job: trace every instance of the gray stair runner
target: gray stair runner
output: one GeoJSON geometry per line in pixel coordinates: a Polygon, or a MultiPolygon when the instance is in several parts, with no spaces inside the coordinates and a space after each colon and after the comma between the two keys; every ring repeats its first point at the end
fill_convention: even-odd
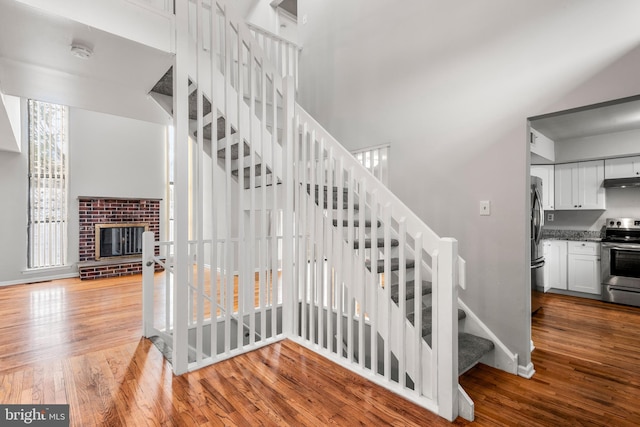
{"type": "MultiPolygon", "coordinates": [[[[239,157],[239,152],[238,143],[233,143],[230,148],[231,154],[231,160],[237,160],[239,157]]],[[[251,148],[245,140],[244,145],[244,157],[251,155],[251,148]]],[[[226,148],[220,148],[217,153],[219,159],[226,159],[226,148]]]]}
{"type": "MultiPolygon", "coordinates": [[[[338,209],[338,195],[337,197],[338,188],[333,186],[332,197],[332,205],[331,209],[338,209]]],[[[328,189],[325,185],[323,188],[323,205],[324,209],[327,209],[329,205],[328,200],[328,189]]],[[[348,198],[348,190],[344,188],[342,200],[343,199],[342,209],[349,209],[348,198]]],[[[318,204],[320,200],[320,186],[316,185],[315,188],[315,203],[318,204]]],[[[310,196],[312,189],[311,184],[307,184],[307,192],[310,196]]],[[[356,212],[359,208],[358,203],[354,203],[353,208],[356,212]]]]}
{"type": "MultiPolygon", "coordinates": [[[[432,306],[427,306],[423,304],[422,309],[422,337],[426,340],[429,345],[431,345],[432,323],[432,306]]],[[[466,313],[462,310],[458,308],[458,320],[462,320],[466,317],[466,313]]],[[[414,321],[415,313],[412,312],[407,315],[407,319],[414,325],[414,321]]]]}
{"type": "MultiPolygon", "coordinates": [[[[154,86],[150,92],[155,93],[169,97],[173,97],[173,67],[171,67],[154,86]]],[[[197,119],[197,91],[194,90],[189,96],[189,117],[192,121],[197,119]]],[[[216,141],[219,141],[226,137],[225,133],[226,119],[221,116],[217,118],[217,136],[216,141]]],[[[237,160],[239,157],[239,144],[236,142],[230,145],[230,156],[231,160],[237,160]]],[[[203,139],[206,141],[212,141],[212,125],[208,124],[203,127],[203,139]]],[[[212,105],[209,99],[203,95],[203,116],[212,112],[212,105]]],[[[227,157],[226,146],[222,148],[218,147],[217,154],[218,159],[223,160],[227,157]]],[[[245,188],[249,188],[250,166],[244,168],[245,188]]],[[[251,146],[245,141],[243,141],[243,155],[248,157],[251,153],[251,146]]],[[[255,176],[260,178],[262,170],[261,164],[258,162],[255,169],[255,176]]],[[[256,182],[256,187],[263,185],[271,185],[271,180],[266,180],[256,182]]],[[[236,169],[231,171],[233,176],[238,180],[239,171],[236,169]]],[[[266,176],[271,176],[271,170],[268,166],[266,169],[266,176]]],[[[231,126],[231,134],[236,134],[236,129],[231,126]]],[[[197,130],[192,136],[197,137],[197,130]]],[[[174,111],[168,111],[172,116],[174,111]]],[[[190,87],[193,83],[189,80],[190,87]]]]}
{"type": "MultiPolygon", "coordinates": [[[[370,220],[366,219],[364,223],[365,228],[370,228],[372,224],[370,220]]],[[[355,219],[352,224],[353,224],[353,227],[359,227],[360,223],[358,219],[355,219]]],[[[349,226],[349,221],[347,220],[343,220],[343,228],[345,228],[349,226]]],[[[335,219],[333,220],[333,224],[336,228],[338,225],[338,221],[339,220],[335,219]]],[[[377,227],[381,227],[381,222],[377,220],[377,227]]]]}
{"type": "MultiPolygon", "coordinates": [[[[398,258],[391,258],[390,263],[390,270],[395,271],[399,270],[399,265],[400,263],[398,258]]],[[[376,273],[384,273],[384,259],[378,259],[377,263],[376,273]]],[[[415,264],[415,260],[406,259],[406,268],[409,269],[414,268],[415,264]]],[[[367,260],[365,263],[367,269],[371,272],[371,260],[367,260]]]]}
{"type": "MultiPolygon", "coordinates": [[[[378,238],[377,241],[377,247],[379,248],[383,248],[385,244],[385,242],[384,238],[378,238]]],[[[372,243],[371,239],[368,238],[364,240],[364,248],[371,248],[372,243]]],[[[390,239],[390,245],[391,247],[395,247],[399,245],[399,241],[396,239],[390,239]]],[[[357,238],[355,241],[354,239],[354,249],[359,249],[360,242],[357,238]]]]}
{"type": "MultiPolygon", "coordinates": [[[[415,293],[415,282],[412,280],[406,282],[406,300],[410,300],[414,299],[415,293]]],[[[399,300],[399,283],[396,282],[391,285],[391,298],[397,305],[399,300]]],[[[422,281],[422,285],[421,288],[422,292],[422,296],[426,295],[431,294],[432,290],[432,283],[428,281],[422,281]]]]}
{"type": "MultiPolygon", "coordinates": [[[[149,337],[149,339],[154,345],[162,354],[165,359],[172,365],[172,346],[168,343],[164,341],[164,339],[157,335],[149,337]]],[[[192,348],[188,348],[188,363],[192,363],[196,361],[196,353],[192,348]]]]}

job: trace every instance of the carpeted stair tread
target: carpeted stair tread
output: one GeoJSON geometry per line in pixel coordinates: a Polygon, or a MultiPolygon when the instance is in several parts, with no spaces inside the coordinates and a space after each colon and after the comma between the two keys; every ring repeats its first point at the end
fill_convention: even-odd
{"type": "MultiPolygon", "coordinates": [[[[391,258],[390,263],[390,271],[398,271],[400,267],[399,258],[391,258]]],[[[384,259],[377,260],[377,273],[384,273],[384,259]]],[[[409,269],[414,268],[415,264],[415,261],[407,258],[406,263],[406,268],[409,269]]],[[[367,269],[371,272],[371,261],[367,260],[365,263],[367,269]]]]}
{"type": "MultiPolygon", "coordinates": [[[[377,241],[377,247],[379,248],[383,248],[385,244],[385,239],[383,238],[378,238],[377,241]]],[[[372,240],[368,238],[364,240],[364,248],[371,248],[372,244],[372,240]]],[[[391,247],[395,247],[399,245],[399,241],[395,239],[390,239],[390,245],[391,247]]],[[[360,244],[360,240],[355,240],[354,243],[354,249],[359,249],[360,244]]]]}
{"type": "MultiPolygon", "coordinates": [[[[239,157],[239,143],[233,143],[230,148],[231,156],[231,160],[237,160],[239,157]]],[[[248,143],[244,140],[244,157],[251,155],[251,148],[248,143]]],[[[226,159],[226,147],[223,148],[218,150],[217,155],[218,159],[226,159]]],[[[220,118],[220,119],[225,120],[220,118]]],[[[233,133],[233,128],[232,131],[233,133]]]]}
{"type": "MultiPolygon", "coordinates": [[[[338,203],[335,199],[331,205],[331,209],[338,209],[338,203]]],[[[326,198],[323,202],[323,207],[324,209],[328,209],[329,204],[326,198]]],[[[349,207],[348,203],[344,202],[342,205],[342,210],[347,210],[349,207]]],[[[353,208],[354,212],[359,210],[359,205],[354,203],[353,208]]],[[[315,203],[319,205],[319,201],[316,197],[315,203]]]]}
{"type": "MultiPolygon", "coordinates": [[[[365,220],[364,224],[365,228],[370,228],[372,224],[370,220],[365,220]]],[[[360,223],[357,219],[353,221],[353,227],[359,227],[360,223]]],[[[343,220],[343,228],[347,228],[349,225],[349,221],[347,220],[343,220]]],[[[339,220],[335,219],[333,221],[333,225],[337,227],[338,225],[338,221],[339,220]]],[[[379,227],[382,225],[380,221],[377,221],[377,227],[379,227]]]]}
{"type": "Polygon", "coordinates": [[[493,342],[487,339],[474,335],[462,332],[458,335],[458,370],[459,374],[463,373],[474,365],[486,354],[493,350],[495,346],[493,342]]]}
{"type": "Polygon", "coordinates": [[[161,78],[154,86],[151,90],[151,92],[155,92],[164,95],[169,96],[173,96],[173,67],[170,67],[167,71],[161,78]]]}
{"type": "MultiPolygon", "coordinates": [[[[256,166],[255,164],[255,176],[258,177],[262,175],[262,166],[261,164],[257,164],[256,166]]],[[[251,168],[252,167],[248,166],[244,168],[244,178],[246,179],[250,179],[251,168]]],[[[236,177],[238,176],[238,170],[232,170],[232,175],[236,177]]],[[[269,167],[266,167],[266,174],[271,174],[271,171],[269,167]]]]}
{"type": "MultiPolygon", "coordinates": [[[[414,299],[415,294],[415,288],[414,281],[407,281],[406,288],[406,300],[414,299]]],[[[399,283],[392,283],[390,292],[392,300],[397,304],[399,299],[399,283]]],[[[432,293],[432,283],[429,281],[422,281],[422,296],[432,293]]]]}
{"type": "MultiPolygon", "coordinates": [[[[334,198],[337,197],[337,192],[338,194],[339,189],[337,186],[333,186],[332,189],[331,193],[333,194],[334,198]]],[[[321,186],[316,184],[314,187],[315,187],[315,194],[318,195],[320,190],[321,186]]],[[[327,194],[329,189],[328,186],[322,186],[323,191],[325,195],[327,194]]],[[[348,194],[348,188],[344,187],[343,188],[343,194],[345,198],[348,194]]],[[[312,188],[311,184],[307,184],[307,193],[310,194],[312,188]]]]}
{"type": "MultiPolygon", "coordinates": [[[[432,321],[432,306],[427,306],[423,304],[422,309],[422,336],[429,345],[431,345],[432,321]]],[[[458,309],[458,320],[462,320],[466,317],[466,313],[462,309],[458,309]]],[[[415,313],[414,312],[407,314],[407,318],[413,326],[414,324],[415,313]]]]}
{"type": "MultiPolygon", "coordinates": [[[[163,95],[173,97],[173,67],[170,67],[167,71],[149,92],[154,92],[163,95]]],[[[197,119],[197,91],[193,91],[189,96],[189,117],[192,121],[197,119]]],[[[218,131],[217,140],[224,138],[225,119],[221,116],[218,120],[218,131]]],[[[205,97],[203,97],[203,111],[204,115],[209,114],[212,110],[211,102],[205,97]]],[[[211,126],[207,125],[204,129],[203,138],[211,141],[211,126]]],[[[235,133],[235,129],[232,128],[231,133],[235,133]]],[[[189,86],[193,83],[189,80],[189,86]]]]}
{"type": "MultiPolygon", "coordinates": [[[[168,362],[172,364],[172,348],[170,344],[165,342],[164,339],[159,336],[152,336],[148,338],[161,353],[168,362]]],[[[192,363],[196,361],[195,352],[189,347],[188,354],[188,363],[192,363]]]]}

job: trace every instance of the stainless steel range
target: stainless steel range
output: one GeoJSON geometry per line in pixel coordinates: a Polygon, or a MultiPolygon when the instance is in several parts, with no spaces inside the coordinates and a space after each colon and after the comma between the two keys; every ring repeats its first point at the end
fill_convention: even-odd
{"type": "Polygon", "coordinates": [[[602,279],[602,300],[611,302],[636,306],[640,306],[640,219],[630,218],[611,218],[606,220],[605,236],[602,241],[601,271],[602,279]]]}

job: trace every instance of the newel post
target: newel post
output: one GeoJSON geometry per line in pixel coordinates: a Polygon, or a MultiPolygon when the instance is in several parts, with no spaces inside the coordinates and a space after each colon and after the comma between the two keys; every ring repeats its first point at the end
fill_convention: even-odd
{"type": "Polygon", "coordinates": [[[283,332],[285,336],[290,336],[294,330],[294,295],[293,291],[294,281],[293,275],[294,261],[294,223],[294,161],[294,140],[296,133],[294,126],[295,100],[295,90],[293,77],[284,77],[283,82],[284,125],[283,136],[283,161],[284,213],[282,281],[283,287],[283,332]]]}
{"type": "Polygon", "coordinates": [[[155,238],[154,233],[150,231],[143,232],[142,261],[142,292],[143,336],[148,338],[152,335],[153,327],[153,313],[154,309],[153,304],[154,282],[155,263],[154,259],[155,251],[155,238]]]}
{"type": "Polygon", "coordinates": [[[173,100],[175,143],[174,178],[174,234],[175,238],[174,245],[175,262],[174,266],[175,278],[173,293],[173,355],[173,370],[175,375],[180,375],[188,371],[188,292],[189,270],[190,266],[188,257],[189,219],[189,130],[188,93],[189,41],[189,2],[185,0],[180,0],[175,3],[176,10],[175,19],[176,51],[173,82],[174,86],[174,92],[173,100]]]}
{"type": "Polygon", "coordinates": [[[452,422],[458,415],[458,326],[457,303],[458,263],[458,241],[451,238],[441,238],[438,246],[437,263],[437,281],[435,310],[436,314],[433,339],[436,346],[437,398],[440,415],[452,422]]]}

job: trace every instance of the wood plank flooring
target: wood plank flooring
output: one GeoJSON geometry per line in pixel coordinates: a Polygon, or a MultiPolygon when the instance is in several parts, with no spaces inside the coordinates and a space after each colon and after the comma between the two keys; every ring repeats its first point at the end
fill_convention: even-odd
{"type": "MultiPolygon", "coordinates": [[[[381,426],[386,425],[450,425],[446,421],[347,371],[291,341],[285,341],[179,377],[172,376],[171,367],[149,341],[141,338],[141,276],[84,281],[73,279],[0,288],[0,403],[70,403],[73,426],[100,426],[309,425],[381,426]]],[[[506,426],[640,425],[640,328],[640,309],[557,295],[543,295],[543,309],[532,318],[533,336],[536,347],[532,357],[537,372],[533,379],[527,380],[481,365],[472,369],[461,378],[461,383],[475,402],[476,422],[469,423],[459,418],[453,425],[506,426]]]]}
{"type": "Polygon", "coordinates": [[[541,296],[542,308],[532,318],[532,334],[535,347],[532,357],[536,373],[530,380],[509,376],[480,364],[461,378],[460,382],[475,402],[478,425],[564,426],[640,426],[640,309],[569,296],[545,294],[541,296]]]}

